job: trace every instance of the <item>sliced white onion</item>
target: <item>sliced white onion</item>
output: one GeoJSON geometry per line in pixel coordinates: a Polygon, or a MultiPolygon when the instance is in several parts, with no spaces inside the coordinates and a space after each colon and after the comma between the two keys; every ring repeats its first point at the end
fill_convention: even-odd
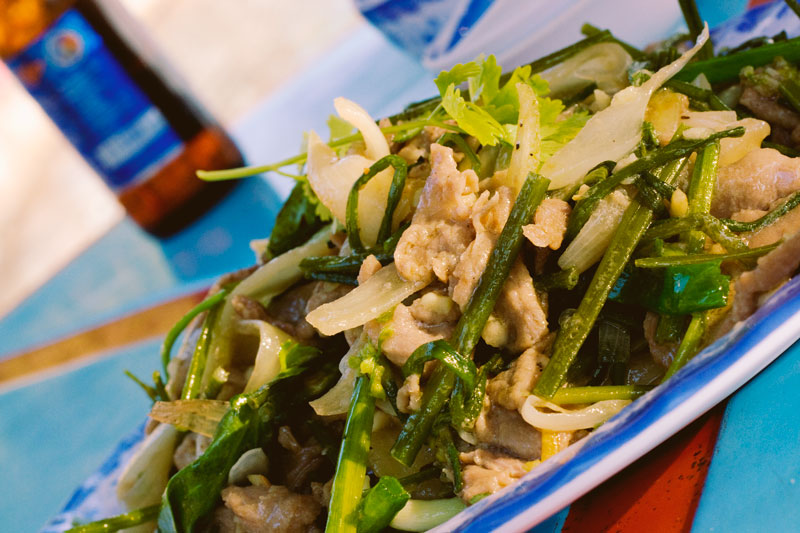
{"type": "Polygon", "coordinates": [[[367,112],[360,106],[356,103],[348,99],[341,97],[334,98],[334,106],[339,116],[359,130],[363,137],[366,148],[366,157],[375,161],[389,154],[390,152],[387,140],[377,124],[367,112]]]}
{"type": "Polygon", "coordinates": [[[704,112],[685,112],[680,122],[690,129],[684,132],[685,138],[692,129],[702,129],[707,132],[705,136],[715,131],[717,132],[741,126],[745,128],[745,134],[737,138],[725,138],[720,141],[719,167],[723,167],[732,164],[746,156],[751,151],[760,148],[763,141],[770,133],[770,125],[765,121],[753,118],[746,118],[738,120],[734,111],[708,111],[704,112]]]}
{"type": "Polygon", "coordinates": [[[374,161],[362,155],[352,154],[339,158],[335,150],[327,145],[315,132],[311,131],[308,138],[308,151],[307,164],[308,180],[310,185],[320,200],[340,222],[344,223],[346,218],[346,207],[348,194],[353,184],[364,171],[371,166],[374,161]]]}
{"type": "Polygon", "coordinates": [[[229,403],[221,400],[208,400],[194,399],[189,400],[159,401],[155,402],[149,414],[150,418],[157,421],[179,427],[183,430],[188,430],[212,438],[220,421],[229,409],[229,403]]]}
{"type": "Polygon", "coordinates": [[[675,61],[653,74],[650,79],[639,87],[630,86],[617,93],[613,98],[610,106],[592,116],[578,134],[542,166],[540,173],[551,180],[550,189],[557,189],[578,184],[587,172],[601,162],[609,160],[617,161],[633,151],[641,139],[641,130],[644,116],[649,99],[653,92],[683,67],[708,39],[708,30],[706,26],[699,37],[695,46],[675,61]]]}
{"type": "Polygon", "coordinates": [[[423,532],[433,528],[445,522],[466,508],[466,506],[459,497],[450,499],[428,500],[419,500],[411,499],[405,505],[395,516],[390,523],[391,527],[402,531],[423,532]]]}
{"type": "Polygon", "coordinates": [[[358,372],[349,366],[349,358],[359,353],[364,344],[366,337],[363,333],[353,344],[345,355],[341,359],[339,365],[339,369],[341,376],[339,380],[329,391],[319,398],[308,403],[318,415],[325,416],[344,414],[348,411],[358,372]]]}
{"type": "Polygon", "coordinates": [[[228,485],[244,483],[250,475],[266,475],[268,472],[268,459],[262,448],[254,448],[243,453],[230,469],[228,476],[228,485]]]}
{"type": "Polygon", "coordinates": [[[737,121],[736,111],[726,111],[706,111],[702,112],[692,111],[686,111],[682,114],[681,121],[687,128],[699,127],[712,129],[716,131],[719,128],[723,128],[727,125],[737,121]]]}
{"type": "Polygon", "coordinates": [[[602,199],[578,234],[568,246],[558,260],[559,267],[563,269],[574,267],[581,273],[585,271],[601,259],[617,228],[627,207],[631,202],[625,191],[617,190],[602,199]]]}
{"type": "Polygon", "coordinates": [[[406,281],[398,275],[394,262],[382,268],[365,282],[335,301],[322,305],[307,315],[306,320],[324,335],[334,335],[342,331],[360,326],[391,309],[408,297],[422,289],[427,284],[421,281],[406,281]]]}
{"type": "Polygon", "coordinates": [[[518,194],[529,172],[534,172],[539,168],[541,142],[539,105],[538,100],[533,90],[529,85],[517,82],[516,86],[520,106],[515,148],[512,153],[508,171],[505,175],[505,184],[518,194]]]}
{"type": "Polygon", "coordinates": [[[530,425],[540,430],[555,431],[571,431],[594,428],[603,423],[613,416],[630,403],[630,400],[604,400],[580,409],[569,410],[531,394],[519,409],[522,418],[530,425]],[[546,408],[549,412],[542,410],[546,408]]]}
{"type": "Polygon", "coordinates": [[[333,224],[322,229],[304,244],[276,257],[258,269],[236,286],[231,295],[242,295],[256,299],[264,305],[268,305],[273,297],[283,292],[302,278],[303,274],[299,266],[301,261],[307,257],[327,255],[331,255],[331,248],[327,245],[333,233],[333,224]]]}
{"type": "Polygon", "coordinates": [[[574,56],[543,73],[542,77],[549,82],[551,92],[558,95],[569,94],[589,85],[593,82],[597,85],[599,89],[607,93],[616,93],[627,85],[627,73],[632,61],[631,56],[619,45],[615,43],[599,43],[580,52],[574,56]]]}
{"type": "MultiPolygon", "coordinates": [[[[354,102],[341,97],[335,99],[334,104],[337,111],[342,118],[357,128],[362,134],[366,148],[365,155],[353,154],[340,158],[313,130],[309,133],[307,167],[309,184],[322,202],[340,222],[344,223],[346,219],[346,208],[348,196],[353,184],[374,162],[390,153],[386,139],[375,122],[364,109],[354,102]]],[[[380,223],[386,209],[386,201],[392,178],[393,170],[389,168],[375,176],[360,190],[358,211],[361,236],[367,245],[375,244],[380,223]]]]}
{"type": "Polygon", "coordinates": [[[146,438],[130,460],[119,478],[116,491],[118,499],[125,503],[127,509],[136,509],[158,503],[166,487],[173,459],[173,454],[180,433],[174,426],[167,424],[160,424],[146,438]]]}
{"type": "Polygon", "coordinates": [[[328,244],[334,230],[334,223],[320,230],[305,244],[272,259],[238,284],[224,303],[218,319],[219,326],[214,331],[209,349],[209,355],[202,383],[206,384],[210,382],[212,374],[219,368],[228,368],[232,355],[232,345],[237,317],[236,313],[230,301],[233,296],[241,295],[256,299],[266,307],[275,296],[283,292],[302,278],[303,274],[299,267],[300,263],[305,257],[330,255],[332,251],[328,244]]]}
{"type": "Polygon", "coordinates": [[[246,320],[238,322],[238,329],[242,332],[248,334],[257,334],[259,342],[253,370],[243,392],[252,392],[272,380],[280,371],[280,363],[279,356],[283,343],[294,340],[289,334],[267,322],[260,320],[246,320]]]}

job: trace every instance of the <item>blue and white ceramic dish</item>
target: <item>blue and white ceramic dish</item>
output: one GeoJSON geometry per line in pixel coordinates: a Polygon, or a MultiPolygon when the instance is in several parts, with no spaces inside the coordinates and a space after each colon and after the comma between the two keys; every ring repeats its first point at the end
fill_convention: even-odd
{"type": "MultiPolygon", "coordinates": [[[[731,394],[768,365],[800,337],[800,277],[796,277],[777,291],[759,311],[693,359],[667,383],[643,396],[586,438],[540,465],[518,483],[476,504],[433,531],[444,532],[525,531],[546,519],[639,458],[731,394]]],[[[87,521],[115,515],[124,511],[115,496],[116,479],[144,435],[143,425],[121,442],[107,461],[76,490],[62,511],[41,530],[46,533],[62,532],[72,526],[74,520],[87,521]]],[[[750,10],[742,16],[722,24],[712,33],[716,46],[733,46],[757,35],[771,35],[785,29],[790,36],[800,34],[800,20],[780,1],[750,10]]]]}

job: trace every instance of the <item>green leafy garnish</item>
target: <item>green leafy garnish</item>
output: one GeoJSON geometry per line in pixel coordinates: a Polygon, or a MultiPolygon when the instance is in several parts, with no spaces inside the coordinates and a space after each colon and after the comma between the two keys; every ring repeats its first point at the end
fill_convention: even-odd
{"type": "Polygon", "coordinates": [[[515,143],[519,103],[516,86],[519,82],[531,86],[539,99],[542,145],[542,161],[547,159],[576,135],[590,117],[587,112],[577,111],[564,119],[559,118],[565,107],[561,100],[548,98],[549,84],[538,75],[532,75],[530,66],[517,67],[505,82],[501,82],[501,68],[497,65],[495,57],[491,55],[486,58],[465,64],[459,64],[449,71],[442,72],[435,81],[442,97],[442,106],[464,131],[478,139],[481,144],[491,146],[501,143],[511,144],[515,143]],[[469,88],[469,101],[465,98],[457,86],[466,82],[469,88]]]}

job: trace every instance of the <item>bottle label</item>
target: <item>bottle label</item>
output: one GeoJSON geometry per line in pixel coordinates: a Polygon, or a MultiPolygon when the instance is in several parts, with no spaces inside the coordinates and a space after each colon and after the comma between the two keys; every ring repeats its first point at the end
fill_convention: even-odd
{"type": "Polygon", "coordinates": [[[68,10],[38,39],[8,62],[11,69],[70,141],[101,175],[112,189],[118,191],[134,182],[146,179],[182,149],[182,141],[159,110],[129,76],[87,20],[75,10],[68,10]]]}

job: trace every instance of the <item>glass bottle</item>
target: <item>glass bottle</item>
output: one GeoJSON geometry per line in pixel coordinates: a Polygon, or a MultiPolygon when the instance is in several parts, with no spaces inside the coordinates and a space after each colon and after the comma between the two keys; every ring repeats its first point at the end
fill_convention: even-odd
{"type": "Polygon", "coordinates": [[[197,169],[224,169],[243,165],[242,155],[225,131],[191,95],[182,81],[147,40],[137,23],[124,11],[116,0],[0,0],[0,56],[70,141],[115,192],[128,213],[142,228],[157,236],[167,236],[186,226],[210,208],[234,186],[233,182],[206,183],[195,177],[197,169]]]}

